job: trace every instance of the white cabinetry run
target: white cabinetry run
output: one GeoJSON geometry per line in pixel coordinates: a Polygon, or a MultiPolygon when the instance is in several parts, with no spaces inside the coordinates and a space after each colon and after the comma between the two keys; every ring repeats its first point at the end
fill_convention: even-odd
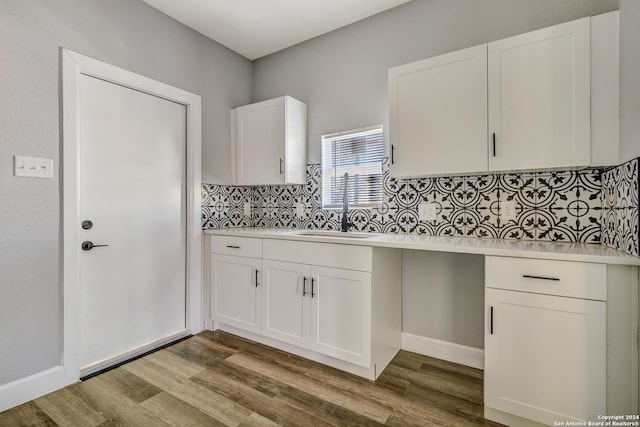
{"type": "Polygon", "coordinates": [[[376,379],[400,349],[401,319],[401,261],[399,249],[269,239],[235,238],[224,236],[212,236],[211,299],[212,319],[220,329],[318,361],[370,379],[376,379]],[[255,242],[261,242],[261,259],[225,255],[231,250],[241,251],[255,242]]]}
{"type": "Polygon", "coordinates": [[[618,50],[618,12],[613,12],[591,18],[584,18],[389,69],[389,111],[391,155],[391,176],[408,177],[476,172],[578,167],[616,163],[618,149],[617,56],[611,53],[618,50]]]}

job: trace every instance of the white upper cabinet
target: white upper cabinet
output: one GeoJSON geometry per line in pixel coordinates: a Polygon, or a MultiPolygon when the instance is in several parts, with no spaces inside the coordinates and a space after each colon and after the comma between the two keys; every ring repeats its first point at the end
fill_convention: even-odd
{"type": "Polygon", "coordinates": [[[591,17],[591,159],[591,166],[610,166],[619,164],[619,22],[619,10],[591,17]]]}
{"type": "Polygon", "coordinates": [[[529,169],[586,166],[590,164],[590,18],[585,18],[493,42],[488,44],[488,82],[490,149],[489,170],[529,169]]]}
{"type": "Polygon", "coordinates": [[[288,96],[278,98],[232,109],[232,127],[235,131],[235,143],[233,153],[236,170],[236,185],[261,185],[304,184],[306,179],[306,104],[288,96]]]}
{"type": "Polygon", "coordinates": [[[486,171],[487,165],[487,45],[481,45],[389,69],[390,135],[392,143],[391,175],[397,177],[409,177],[413,176],[486,171]]]}
{"type": "Polygon", "coordinates": [[[617,129],[618,11],[591,18],[584,18],[497,41],[389,69],[389,109],[391,156],[391,175],[399,178],[489,171],[528,170],[610,165],[616,163],[618,156],[617,129]]]}

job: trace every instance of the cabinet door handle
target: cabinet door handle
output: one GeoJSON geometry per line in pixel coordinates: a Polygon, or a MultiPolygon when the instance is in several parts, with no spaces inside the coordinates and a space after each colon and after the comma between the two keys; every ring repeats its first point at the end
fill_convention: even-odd
{"type": "Polygon", "coordinates": [[[391,148],[391,164],[394,164],[395,163],[394,158],[394,153],[395,147],[392,143],[391,148]]]}
{"type": "Polygon", "coordinates": [[[280,166],[279,173],[282,174],[284,173],[284,160],[282,159],[280,159],[280,166]]]}
{"type": "Polygon", "coordinates": [[[258,277],[259,271],[257,268],[255,271],[255,287],[258,287],[259,283],[258,282],[258,277]]]}
{"type": "Polygon", "coordinates": [[[314,286],[315,280],[312,276],[311,281],[311,297],[312,299],[315,295],[314,290],[314,286]]]}
{"type": "Polygon", "coordinates": [[[306,289],[307,277],[305,276],[303,276],[303,290],[302,295],[303,297],[306,296],[306,289]]]}
{"type": "Polygon", "coordinates": [[[496,157],[496,134],[494,133],[492,133],[492,152],[493,157],[496,157]]]}
{"type": "Polygon", "coordinates": [[[540,276],[524,274],[523,273],[522,277],[525,278],[542,280],[555,281],[560,281],[560,278],[554,277],[550,277],[540,276]]]}
{"type": "Polygon", "coordinates": [[[493,335],[493,318],[494,308],[492,305],[490,308],[490,334],[493,335]]]}
{"type": "Polygon", "coordinates": [[[240,246],[232,245],[226,245],[227,248],[240,249],[240,246]]]}

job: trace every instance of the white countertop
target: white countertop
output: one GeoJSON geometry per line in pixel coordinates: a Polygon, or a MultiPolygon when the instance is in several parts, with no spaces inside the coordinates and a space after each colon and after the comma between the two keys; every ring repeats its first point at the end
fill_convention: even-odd
{"type": "Polygon", "coordinates": [[[404,234],[390,234],[368,233],[372,237],[364,238],[348,238],[328,236],[306,236],[296,234],[301,232],[320,231],[296,229],[249,227],[245,228],[213,229],[204,230],[205,234],[214,235],[264,238],[353,245],[458,253],[543,259],[615,264],[640,266],[640,258],[600,245],[592,244],[492,239],[431,236],[404,234]]]}

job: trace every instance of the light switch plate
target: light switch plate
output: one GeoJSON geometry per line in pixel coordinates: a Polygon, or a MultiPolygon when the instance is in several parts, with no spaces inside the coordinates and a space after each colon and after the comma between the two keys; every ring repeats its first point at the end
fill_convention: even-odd
{"type": "Polygon", "coordinates": [[[298,203],[296,206],[296,216],[299,217],[305,216],[304,215],[306,210],[306,206],[302,203],[298,203]]]}
{"type": "Polygon", "coordinates": [[[53,178],[53,160],[51,159],[30,157],[25,156],[15,155],[14,158],[14,176],[19,177],[25,177],[44,178],[49,179],[53,178]]]}
{"type": "Polygon", "coordinates": [[[245,217],[250,217],[251,215],[251,203],[249,202],[245,202],[243,208],[245,217]]]}
{"type": "Polygon", "coordinates": [[[516,208],[515,201],[504,201],[500,203],[500,217],[503,221],[512,220],[516,220],[516,208]]]}
{"type": "Polygon", "coordinates": [[[437,218],[437,211],[435,203],[420,203],[418,206],[419,221],[435,221],[437,218]]]}

